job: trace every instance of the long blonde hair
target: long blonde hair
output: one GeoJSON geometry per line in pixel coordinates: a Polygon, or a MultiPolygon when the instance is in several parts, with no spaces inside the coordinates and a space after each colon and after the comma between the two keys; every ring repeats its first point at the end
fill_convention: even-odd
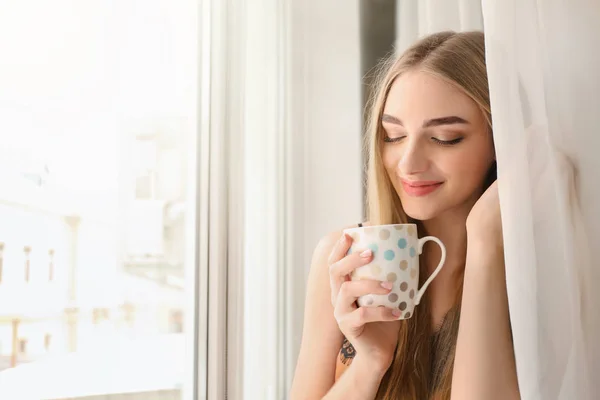
{"type": "MultiPolygon", "coordinates": [[[[480,32],[440,32],[423,38],[407,50],[398,58],[390,58],[381,65],[377,87],[370,102],[371,114],[367,125],[366,146],[368,157],[367,188],[367,206],[368,220],[375,225],[413,222],[407,217],[382,161],[383,131],[381,120],[387,96],[394,81],[401,75],[410,70],[417,70],[429,73],[453,85],[472,99],[481,108],[491,130],[490,102],[485,61],[484,35],[480,32]]],[[[449,399],[450,394],[455,345],[460,314],[459,306],[462,289],[458,289],[455,305],[446,316],[435,343],[430,340],[430,316],[427,295],[415,311],[412,318],[401,322],[398,343],[394,360],[381,383],[376,399],[385,400],[421,400],[430,398],[449,399]],[[435,350],[435,362],[430,358],[435,350]]]]}

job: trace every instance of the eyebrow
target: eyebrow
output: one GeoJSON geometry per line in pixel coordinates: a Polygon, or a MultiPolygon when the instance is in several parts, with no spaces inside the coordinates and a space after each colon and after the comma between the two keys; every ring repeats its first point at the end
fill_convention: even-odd
{"type": "MultiPolygon", "coordinates": [[[[458,124],[469,124],[469,122],[462,118],[457,116],[448,116],[444,117],[436,118],[425,121],[422,126],[423,128],[427,128],[436,126],[458,124]]],[[[404,126],[401,120],[393,116],[387,114],[383,114],[381,121],[397,125],[404,126]]]]}

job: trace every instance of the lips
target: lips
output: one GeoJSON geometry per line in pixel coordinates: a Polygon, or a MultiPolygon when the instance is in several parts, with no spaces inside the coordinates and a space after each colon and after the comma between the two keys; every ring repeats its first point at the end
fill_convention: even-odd
{"type": "Polygon", "coordinates": [[[425,196],[433,192],[439,188],[444,182],[428,181],[411,181],[401,180],[404,191],[410,196],[418,197],[425,196]]]}

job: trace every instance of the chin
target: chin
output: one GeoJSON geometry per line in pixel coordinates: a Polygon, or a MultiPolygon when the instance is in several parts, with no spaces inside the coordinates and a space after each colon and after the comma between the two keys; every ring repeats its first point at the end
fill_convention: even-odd
{"type": "Polygon", "coordinates": [[[404,212],[408,217],[418,221],[428,221],[436,218],[450,209],[446,201],[438,201],[441,199],[416,199],[408,196],[403,202],[400,198],[404,212]]]}
{"type": "Polygon", "coordinates": [[[413,206],[404,207],[404,211],[407,216],[413,220],[424,221],[430,220],[436,218],[443,211],[436,207],[432,207],[422,206],[420,207],[415,205],[413,206]]]}
{"type": "Polygon", "coordinates": [[[438,218],[442,216],[447,217],[451,215],[456,216],[467,215],[472,207],[473,203],[469,201],[456,202],[455,199],[450,198],[438,199],[420,199],[408,198],[403,202],[401,201],[404,212],[411,219],[419,221],[429,221],[438,218]]]}

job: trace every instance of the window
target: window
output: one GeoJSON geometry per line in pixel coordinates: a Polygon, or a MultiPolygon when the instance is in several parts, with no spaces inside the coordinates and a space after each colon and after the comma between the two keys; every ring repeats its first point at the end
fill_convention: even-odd
{"type": "Polygon", "coordinates": [[[0,351],[0,398],[31,398],[82,399],[127,393],[136,398],[192,399],[183,392],[193,393],[198,360],[187,355],[196,351],[195,317],[199,314],[194,286],[182,283],[196,279],[196,229],[189,219],[195,208],[196,161],[197,117],[198,3],[192,0],[160,0],[112,2],[88,2],[29,0],[0,8],[0,36],[16,38],[0,42],[0,88],[0,132],[5,132],[0,149],[0,283],[0,341],[6,344],[0,351]],[[5,394],[6,382],[23,392],[5,394]],[[111,379],[98,379],[98,374],[108,374],[111,379]]]}
{"type": "Polygon", "coordinates": [[[19,349],[19,353],[22,354],[26,354],[27,352],[27,348],[28,340],[24,338],[20,338],[18,343],[19,349]]]}
{"type": "Polygon", "coordinates": [[[54,250],[52,249],[51,248],[48,252],[49,257],[48,274],[48,281],[51,282],[53,281],[54,277],[54,250]]]}
{"type": "Polygon", "coordinates": [[[1,284],[3,280],[4,264],[4,243],[0,243],[0,282],[1,284]]]}
{"type": "Polygon", "coordinates": [[[47,332],[44,336],[44,348],[47,353],[50,350],[51,344],[52,335],[48,333],[47,332]]]}
{"type": "Polygon", "coordinates": [[[25,257],[24,266],[24,278],[25,282],[29,282],[30,278],[30,263],[31,247],[27,246],[25,246],[23,252],[24,250],[24,259],[25,257]]]}
{"type": "Polygon", "coordinates": [[[93,316],[93,321],[95,325],[102,323],[104,321],[108,321],[109,319],[109,310],[105,308],[98,308],[94,309],[92,314],[93,316]]]}
{"type": "Polygon", "coordinates": [[[170,332],[175,333],[179,333],[183,332],[183,314],[182,310],[172,310],[170,313],[170,332]]]}
{"type": "Polygon", "coordinates": [[[154,199],[156,195],[157,161],[157,148],[155,136],[139,135],[134,142],[134,154],[135,184],[136,199],[154,199]]]}

